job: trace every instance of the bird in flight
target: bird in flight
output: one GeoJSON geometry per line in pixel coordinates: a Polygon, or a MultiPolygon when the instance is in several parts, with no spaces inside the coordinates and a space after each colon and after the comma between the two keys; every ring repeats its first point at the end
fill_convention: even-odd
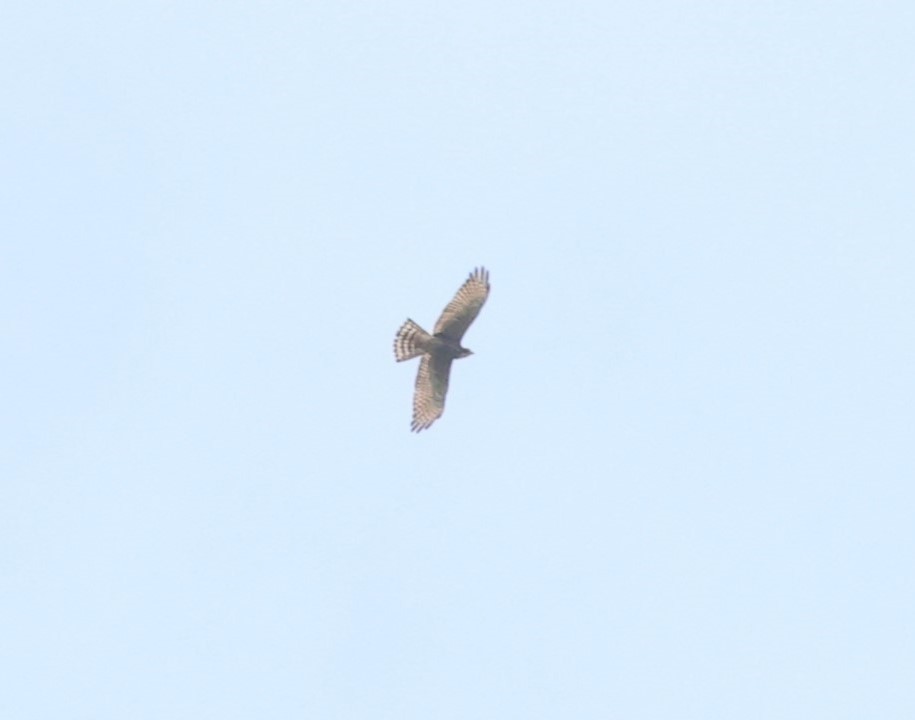
{"type": "Polygon", "coordinates": [[[397,331],[394,342],[394,354],[398,362],[422,356],[415,384],[411,430],[417,432],[429,428],[443,413],[452,360],[472,355],[472,351],[461,346],[461,339],[478,314],[488,296],[490,288],[488,271],[481,267],[473,271],[444,310],[435,325],[433,335],[428,333],[410,318],[397,331]]]}

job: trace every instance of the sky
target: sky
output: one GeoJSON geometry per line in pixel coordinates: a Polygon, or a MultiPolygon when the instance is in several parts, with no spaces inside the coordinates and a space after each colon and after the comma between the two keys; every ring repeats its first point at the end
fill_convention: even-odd
{"type": "Polygon", "coordinates": [[[915,717],[915,203],[915,9],[910,2],[510,1],[89,2],[10,3],[0,20],[0,358],[0,716],[13,720],[567,718],[800,720],[915,717]],[[409,432],[415,363],[395,363],[391,341],[407,316],[429,329],[472,268],[489,268],[493,292],[464,342],[475,354],[454,364],[445,415],[424,434],[409,432]]]}

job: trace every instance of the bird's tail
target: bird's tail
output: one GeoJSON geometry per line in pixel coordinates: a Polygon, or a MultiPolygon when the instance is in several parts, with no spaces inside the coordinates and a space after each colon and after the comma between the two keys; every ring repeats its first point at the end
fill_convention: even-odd
{"type": "Polygon", "coordinates": [[[425,351],[424,347],[427,341],[431,340],[431,336],[416,323],[409,318],[400,328],[397,333],[394,340],[394,354],[398,362],[408,360],[418,356],[423,355],[425,351]]]}

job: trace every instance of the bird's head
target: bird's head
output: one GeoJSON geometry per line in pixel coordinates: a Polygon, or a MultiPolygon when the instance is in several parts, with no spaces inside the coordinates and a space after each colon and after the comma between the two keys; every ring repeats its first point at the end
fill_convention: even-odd
{"type": "Polygon", "coordinates": [[[472,351],[466,348],[461,348],[459,357],[462,358],[472,355],[473,353],[472,351]]]}

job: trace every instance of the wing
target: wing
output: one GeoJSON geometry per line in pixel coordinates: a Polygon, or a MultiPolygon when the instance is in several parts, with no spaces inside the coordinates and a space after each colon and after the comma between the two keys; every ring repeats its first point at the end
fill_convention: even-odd
{"type": "Polygon", "coordinates": [[[442,335],[456,342],[460,342],[467,329],[477,316],[488,296],[490,288],[488,271],[481,267],[474,270],[458,291],[455,296],[442,313],[435,326],[434,331],[435,335],[442,335]]]}
{"type": "Polygon", "coordinates": [[[423,354],[416,380],[413,404],[413,417],[411,427],[411,431],[418,432],[431,426],[443,413],[452,359],[444,353],[423,354]]]}

